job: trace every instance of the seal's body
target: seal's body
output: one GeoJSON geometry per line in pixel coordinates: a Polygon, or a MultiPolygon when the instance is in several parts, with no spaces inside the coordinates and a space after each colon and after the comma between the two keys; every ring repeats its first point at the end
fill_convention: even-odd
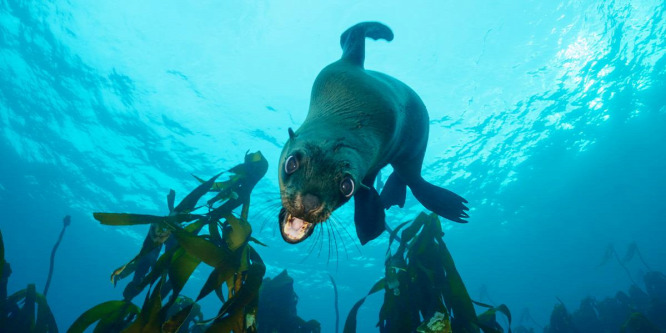
{"type": "Polygon", "coordinates": [[[392,40],[393,34],[389,28],[377,22],[364,22],[351,27],[341,36],[342,58],[324,68],[313,83],[309,112],[304,122],[296,132],[292,132],[280,158],[279,178],[283,208],[279,215],[281,235],[287,242],[297,243],[305,239],[312,233],[315,224],[326,220],[334,210],[354,196],[356,230],[362,244],[377,237],[384,229],[384,209],[394,205],[404,206],[406,186],[410,187],[414,195],[425,207],[446,218],[459,222],[466,217],[464,199],[454,193],[426,182],[421,176],[421,167],[427,144],[429,122],[427,110],[418,95],[404,83],[385,74],[363,69],[365,38],[392,40]],[[373,187],[378,171],[390,163],[394,169],[380,196],[373,187]]]}

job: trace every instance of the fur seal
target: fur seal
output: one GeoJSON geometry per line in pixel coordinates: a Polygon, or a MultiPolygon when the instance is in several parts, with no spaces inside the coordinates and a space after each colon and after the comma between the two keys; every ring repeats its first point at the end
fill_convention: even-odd
{"type": "Polygon", "coordinates": [[[299,243],[311,235],[316,224],[326,221],[333,211],[354,197],[355,209],[354,218],[358,239],[364,244],[380,235],[385,228],[385,210],[393,205],[404,206],[407,185],[414,195],[426,208],[447,219],[458,222],[465,222],[467,201],[455,193],[429,183],[421,177],[421,168],[428,140],[429,118],[425,105],[417,94],[404,83],[383,73],[364,69],[365,38],[392,40],[393,34],[390,28],[378,22],[362,22],[351,27],[341,35],[340,41],[343,52],[341,59],[325,67],[316,78],[312,88],[309,111],[304,122],[295,132],[289,128],[289,138],[282,151],[279,163],[279,180],[282,208],[278,217],[282,238],[289,243],[299,243]],[[389,163],[395,171],[389,176],[380,196],[373,186],[378,172],[389,163]]]}

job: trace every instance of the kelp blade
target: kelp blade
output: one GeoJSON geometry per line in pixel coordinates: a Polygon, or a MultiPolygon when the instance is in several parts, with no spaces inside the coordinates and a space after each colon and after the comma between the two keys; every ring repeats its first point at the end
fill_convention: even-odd
{"type": "Polygon", "coordinates": [[[88,310],[81,315],[76,320],[68,330],[68,333],[76,333],[83,332],[91,325],[98,321],[111,317],[120,319],[130,314],[137,314],[141,311],[137,306],[128,301],[109,301],[99,304],[88,310]]]}
{"type": "Polygon", "coordinates": [[[359,309],[362,305],[368,296],[377,292],[384,289],[386,284],[384,277],[375,283],[367,295],[361,299],[353,306],[348,315],[343,329],[343,333],[355,333],[357,324],[357,313],[359,309]]]}
{"type": "Polygon", "coordinates": [[[194,235],[180,228],[175,228],[172,232],[178,241],[181,247],[187,251],[191,255],[201,260],[212,267],[229,267],[233,269],[238,265],[234,263],[233,257],[233,253],[227,249],[219,247],[209,240],[203,237],[194,235]]]}
{"type": "Polygon", "coordinates": [[[48,332],[57,333],[58,331],[57,325],[55,319],[51,310],[48,304],[44,295],[38,293],[36,294],[37,312],[37,317],[35,329],[36,332],[48,332]]]}
{"type": "Polygon", "coordinates": [[[189,315],[194,305],[194,302],[179,311],[166,321],[162,326],[162,331],[166,333],[174,333],[178,331],[185,321],[189,315]]]}
{"type": "Polygon", "coordinates": [[[219,173],[207,181],[201,184],[191,192],[184,198],[181,201],[174,209],[175,212],[182,213],[180,212],[188,213],[193,210],[200,198],[208,192],[212,186],[215,181],[222,173],[219,173]]]}
{"type": "Polygon", "coordinates": [[[93,214],[94,218],[104,225],[122,226],[133,225],[149,224],[170,223],[182,223],[191,221],[201,217],[200,215],[192,214],[181,214],[166,216],[160,216],[140,214],[118,213],[103,213],[97,212],[93,214]]]}
{"type": "Polygon", "coordinates": [[[178,295],[194,271],[201,261],[187,253],[184,249],[180,248],[174,254],[168,269],[169,278],[173,289],[173,293],[171,297],[175,299],[178,295]]]}

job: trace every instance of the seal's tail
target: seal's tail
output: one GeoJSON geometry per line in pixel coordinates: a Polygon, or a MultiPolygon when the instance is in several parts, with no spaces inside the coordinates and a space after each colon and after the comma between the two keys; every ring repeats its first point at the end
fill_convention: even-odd
{"type": "Polygon", "coordinates": [[[369,37],[375,40],[382,39],[388,41],[392,41],[394,36],[393,33],[389,27],[379,22],[363,22],[355,25],[346,30],[341,36],[340,43],[343,50],[342,60],[343,59],[350,62],[358,66],[363,67],[365,54],[365,38],[369,37]]]}

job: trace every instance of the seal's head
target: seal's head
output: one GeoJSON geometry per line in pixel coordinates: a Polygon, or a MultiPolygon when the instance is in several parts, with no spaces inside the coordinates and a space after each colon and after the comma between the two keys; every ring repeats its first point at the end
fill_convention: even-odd
{"type": "Polygon", "coordinates": [[[294,244],[303,241],[313,233],[316,224],[326,221],[333,211],[348,201],[354,195],[358,183],[355,176],[356,172],[349,160],[349,154],[345,152],[345,147],[341,143],[329,142],[319,142],[313,143],[306,140],[296,139],[296,135],[290,130],[290,139],[283,149],[279,165],[279,180],[282,208],[279,214],[279,220],[281,235],[286,242],[294,244]]]}

